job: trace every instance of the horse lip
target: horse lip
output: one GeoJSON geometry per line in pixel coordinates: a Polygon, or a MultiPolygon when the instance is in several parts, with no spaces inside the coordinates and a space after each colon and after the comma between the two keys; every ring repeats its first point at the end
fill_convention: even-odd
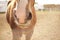
{"type": "Polygon", "coordinates": [[[15,21],[16,25],[20,28],[25,29],[23,28],[28,28],[30,23],[20,24],[16,19],[15,21]]]}
{"type": "Polygon", "coordinates": [[[26,23],[24,24],[20,24],[16,19],[15,21],[16,25],[22,26],[27,24],[26,23]]]}

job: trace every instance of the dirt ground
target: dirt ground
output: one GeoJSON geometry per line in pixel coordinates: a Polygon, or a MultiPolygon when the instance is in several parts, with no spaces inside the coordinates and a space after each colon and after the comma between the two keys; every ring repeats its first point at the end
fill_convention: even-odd
{"type": "MultiPolygon", "coordinates": [[[[37,21],[36,26],[35,24],[34,32],[31,38],[31,40],[60,40],[60,12],[58,11],[36,11],[37,21]]],[[[11,30],[6,20],[5,14],[0,14],[0,40],[12,40],[12,35],[11,30]],[[2,37],[2,35],[3,35],[3,36],[2,37]]],[[[23,34],[22,39],[23,40],[25,39],[23,34]]]]}

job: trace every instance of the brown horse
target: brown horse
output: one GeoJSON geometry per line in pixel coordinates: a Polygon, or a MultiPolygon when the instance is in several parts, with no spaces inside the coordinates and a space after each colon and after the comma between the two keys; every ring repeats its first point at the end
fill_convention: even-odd
{"type": "Polygon", "coordinates": [[[20,40],[20,39],[23,33],[24,34],[26,35],[26,40],[30,40],[33,33],[34,27],[34,26],[36,23],[36,16],[34,6],[35,0],[10,0],[12,1],[8,3],[7,13],[6,16],[7,20],[10,25],[12,29],[13,35],[13,40],[20,40]]]}

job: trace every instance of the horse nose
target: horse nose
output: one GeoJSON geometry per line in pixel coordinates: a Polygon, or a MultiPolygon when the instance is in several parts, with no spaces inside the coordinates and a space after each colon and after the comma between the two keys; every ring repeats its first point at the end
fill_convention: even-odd
{"type": "Polygon", "coordinates": [[[26,22],[23,20],[19,20],[20,25],[21,24],[24,24],[26,22]]]}
{"type": "Polygon", "coordinates": [[[22,18],[23,19],[19,19],[19,23],[21,24],[25,24],[26,22],[26,20],[22,18]]]}

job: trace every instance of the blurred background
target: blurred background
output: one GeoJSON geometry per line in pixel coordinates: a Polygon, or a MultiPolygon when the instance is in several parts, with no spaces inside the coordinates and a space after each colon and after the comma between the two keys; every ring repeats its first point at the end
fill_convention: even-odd
{"type": "MultiPolygon", "coordinates": [[[[59,11],[60,9],[60,0],[35,0],[35,8],[36,10],[40,10],[51,9],[51,8],[55,10],[57,7],[59,11]]],[[[7,2],[10,0],[0,0],[0,12],[2,12],[6,11],[7,6],[7,2]]]]}

